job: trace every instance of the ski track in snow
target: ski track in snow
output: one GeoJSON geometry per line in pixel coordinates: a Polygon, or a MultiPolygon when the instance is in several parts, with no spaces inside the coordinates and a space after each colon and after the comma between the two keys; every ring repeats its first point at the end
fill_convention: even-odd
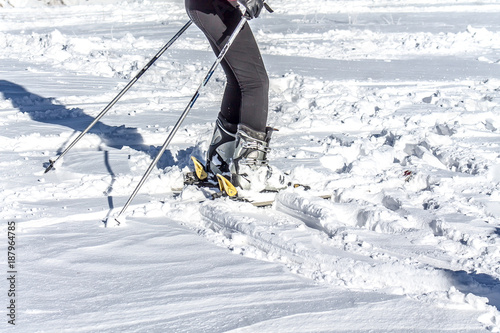
{"type": "MultiPolygon", "coordinates": [[[[256,274],[270,285],[259,291],[272,294],[274,284],[283,281],[300,290],[296,277],[306,281],[302,297],[309,297],[310,313],[290,301],[285,286],[276,294],[285,305],[277,308],[258,302],[242,289],[252,278],[230,291],[249,301],[247,306],[212,298],[214,294],[226,292],[213,279],[200,298],[206,300],[193,326],[186,324],[191,310],[189,285],[204,285],[201,275],[180,284],[178,300],[159,304],[153,289],[168,298],[177,292],[164,287],[161,273],[140,289],[147,294],[139,305],[156,320],[148,323],[140,314],[127,318],[137,303],[121,304],[115,290],[109,292],[117,307],[112,314],[123,320],[97,320],[98,307],[90,313],[96,324],[82,318],[88,313],[70,305],[71,321],[55,326],[62,331],[72,331],[72,325],[83,325],[80,331],[153,330],[168,327],[175,331],[370,331],[420,331],[411,325],[417,321],[422,331],[500,332],[500,27],[498,20],[500,5],[495,1],[317,1],[306,6],[301,1],[272,1],[275,11],[251,22],[269,72],[271,89],[269,123],[278,128],[269,160],[297,182],[311,185],[313,191],[289,190],[280,193],[271,208],[259,208],[225,199],[198,203],[205,195],[189,187],[179,197],[169,191],[182,185],[182,173],[189,169],[191,154],[203,160],[224,85],[224,76],[219,69],[130,208],[125,225],[104,229],[131,193],[215,58],[197,28],[190,28],[106,116],[86,135],[55,170],[44,175],[44,165],[77,136],[105,106],[187,20],[182,1],[99,1],[92,5],[80,0],[63,0],[68,6],[48,6],[42,2],[0,0],[0,103],[1,195],[3,220],[17,222],[27,280],[23,293],[46,296],[57,292],[48,285],[38,292],[36,287],[46,279],[82,274],[83,284],[92,283],[85,270],[105,277],[105,261],[114,267],[113,277],[124,279],[117,272],[133,270],[131,277],[145,279],[140,270],[143,261],[153,273],[167,261],[189,276],[200,265],[224,277],[224,270],[233,274],[263,265],[256,274]],[[163,237],[186,251],[172,258],[163,253],[155,260],[155,248],[140,236],[152,237],[152,243],[164,246],[163,237]],[[224,308],[227,322],[212,316],[217,306],[224,308]],[[197,258],[199,250],[221,256],[221,264],[204,255],[197,258]],[[353,306],[349,320],[349,296],[367,308],[353,306]],[[402,313],[407,310],[431,317],[417,319],[402,313]],[[164,315],[174,304],[179,317],[164,315]],[[80,259],[82,252],[97,255],[97,259],[80,259]],[[332,292],[320,306],[320,292],[332,292]],[[45,265],[54,272],[31,272],[45,265]],[[184,260],[195,260],[193,267],[178,264],[184,260]],[[359,320],[365,312],[372,326],[359,320]],[[341,299],[346,308],[330,306],[341,299]],[[227,258],[218,246],[232,251],[227,258]],[[317,198],[319,194],[331,194],[331,199],[317,198]],[[385,309],[383,301],[396,309],[385,309]],[[245,313],[261,309],[245,318],[245,313]],[[105,251],[119,254],[117,259],[105,251]]],[[[19,320],[35,331],[49,331],[62,310],[25,295],[26,307],[19,320]],[[36,329],[37,317],[44,324],[36,329]]],[[[83,290],[67,281],[67,289],[57,299],[72,302],[83,290]]],[[[114,281],[111,286],[133,297],[139,293],[114,281]]],[[[85,304],[104,303],[95,289],[85,304]]],[[[182,280],[183,276],[167,272],[166,279],[182,280]]]]}

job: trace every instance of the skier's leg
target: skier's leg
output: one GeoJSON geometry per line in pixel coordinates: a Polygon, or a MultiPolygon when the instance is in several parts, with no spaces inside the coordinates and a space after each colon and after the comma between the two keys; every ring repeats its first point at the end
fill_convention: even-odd
{"type": "MultiPolygon", "coordinates": [[[[213,173],[227,172],[226,166],[231,166],[232,180],[238,185],[244,188],[258,187],[270,189],[283,187],[284,180],[279,173],[274,172],[267,162],[267,155],[272,130],[266,127],[267,119],[269,80],[256,41],[247,23],[241,31],[221,63],[227,77],[227,83],[221,109],[208,153],[207,164],[213,173]],[[235,150],[232,159],[226,160],[230,149],[235,150]],[[237,132],[233,132],[238,123],[237,132]]],[[[229,36],[241,19],[241,11],[224,0],[186,0],[186,7],[189,15],[193,21],[206,35],[215,53],[220,52],[229,36]]]]}
{"type": "MultiPolygon", "coordinates": [[[[238,35],[221,64],[227,77],[227,82],[220,112],[227,121],[234,124],[243,124],[257,131],[265,131],[267,120],[269,83],[267,73],[259,49],[249,25],[247,23],[238,35]]],[[[191,19],[206,35],[215,53],[219,53],[241,18],[241,11],[226,0],[186,0],[186,8],[191,19]]]]}

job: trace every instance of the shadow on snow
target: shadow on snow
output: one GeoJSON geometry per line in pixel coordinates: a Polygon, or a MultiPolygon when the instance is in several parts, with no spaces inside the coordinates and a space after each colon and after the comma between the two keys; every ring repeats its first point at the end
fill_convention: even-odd
{"type": "MultiPolygon", "coordinates": [[[[30,92],[20,85],[6,80],[0,80],[0,93],[3,94],[4,99],[10,101],[14,107],[22,113],[29,115],[32,120],[44,123],[64,126],[74,131],[73,135],[57,150],[57,155],[60,155],[75,136],[74,134],[78,132],[84,131],[95,118],[84,113],[83,109],[77,108],[69,108],[58,103],[55,98],[48,98],[30,92]]],[[[111,126],[99,121],[91,128],[87,134],[93,134],[98,136],[104,145],[110,148],[120,149],[127,146],[137,151],[145,153],[152,159],[156,157],[162,147],[149,146],[144,144],[143,138],[136,128],[121,126],[111,126]]],[[[199,155],[198,147],[190,147],[184,150],[177,151],[175,158],[168,149],[160,159],[156,167],[162,169],[176,165],[182,168],[190,163],[190,157],[193,153],[199,155]]],[[[104,162],[106,167],[112,178],[112,180],[107,190],[109,206],[113,209],[113,199],[110,195],[116,177],[109,162],[109,152],[105,149],[98,149],[104,152],[104,162]]],[[[45,162],[44,167],[47,168],[49,162],[45,162]]]]}
{"type": "MultiPolygon", "coordinates": [[[[0,91],[3,95],[5,100],[9,100],[19,111],[30,116],[31,119],[39,122],[58,125],[67,127],[71,129],[76,133],[85,130],[95,118],[86,114],[79,108],[69,108],[60,104],[53,98],[43,97],[30,92],[20,85],[14,83],[6,80],[0,80],[0,91]]],[[[138,151],[146,153],[152,158],[156,156],[162,147],[158,147],[145,145],[143,138],[136,128],[121,126],[111,126],[99,121],[91,128],[87,134],[93,134],[99,137],[104,145],[111,148],[120,149],[126,146],[138,151]]],[[[178,165],[182,167],[187,163],[191,154],[197,148],[191,147],[185,150],[177,152],[176,157],[168,150],[164,153],[157,166],[160,170],[170,166],[178,165]]],[[[69,139],[56,151],[60,155],[72,138],[69,139]]]]}
{"type": "Polygon", "coordinates": [[[472,272],[447,270],[443,270],[449,275],[450,279],[454,282],[454,286],[460,291],[465,294],[471,293],[477,296],[485,297],[489,300],[488,304],[493,306],[500,310],[500,280],[488,274],[472,272]]]}

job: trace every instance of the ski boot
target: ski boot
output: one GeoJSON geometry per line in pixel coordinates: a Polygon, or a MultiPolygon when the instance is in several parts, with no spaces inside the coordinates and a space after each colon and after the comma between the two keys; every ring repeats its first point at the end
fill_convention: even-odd
{"type": "Polygon", "coordinates": [[[231,173],[231,181],[234,185],[246,190],[259,191],[276,191],[286,187],[285,176],[278,170],[268,165],[267,154],[270,150],[269,145],[273,129],[269,127],[266,128],[266,132],[262,132],[256,131],[240,123],[236,136],[236,145],[230,169],[231,173]]]}
{"type": "Polygon", "coordinates": [[[219,174],[224,175],[230,175],[230,170],[229,166],[234,153],[236,140],[236,135],[237,125],[227,122],[223,116],[219,115],[217,119],[215,128],[212,137],[210,145],[207,152],[206,165],[207,171],[214,177],[219,174]]]}

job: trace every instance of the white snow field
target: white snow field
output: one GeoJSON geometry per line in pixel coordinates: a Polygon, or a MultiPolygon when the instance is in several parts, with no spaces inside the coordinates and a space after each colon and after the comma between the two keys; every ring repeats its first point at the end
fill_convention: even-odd
{"type": "Polygon", "coordinates": [[[223,198],[201,202],[206,193],[190,185],[180,195],[172,190],[182,185],[182,173],[192,169],[190,155],[204,160],[226,79],[219,68],[142,188],[117,227],[114,219],[131,194],[215,59],[205,38],[193,24],[52,171],[44,173],[50,159],[56,158],[187,21],[183,1],[50,0],[0,0],[0,184],[3,282],[0,286],[2,332],[500,332],[500,3],[495,0],[368,0],[346,1],[320,0],[269,0],[274,11],[250,22],[262,51],[271,82],[269,124],[279,129],[275,134],[269,159],[295,182],[311,185],[311,190],[290,189],[278,194],[272,207],[261,208],[223,198]]]}

